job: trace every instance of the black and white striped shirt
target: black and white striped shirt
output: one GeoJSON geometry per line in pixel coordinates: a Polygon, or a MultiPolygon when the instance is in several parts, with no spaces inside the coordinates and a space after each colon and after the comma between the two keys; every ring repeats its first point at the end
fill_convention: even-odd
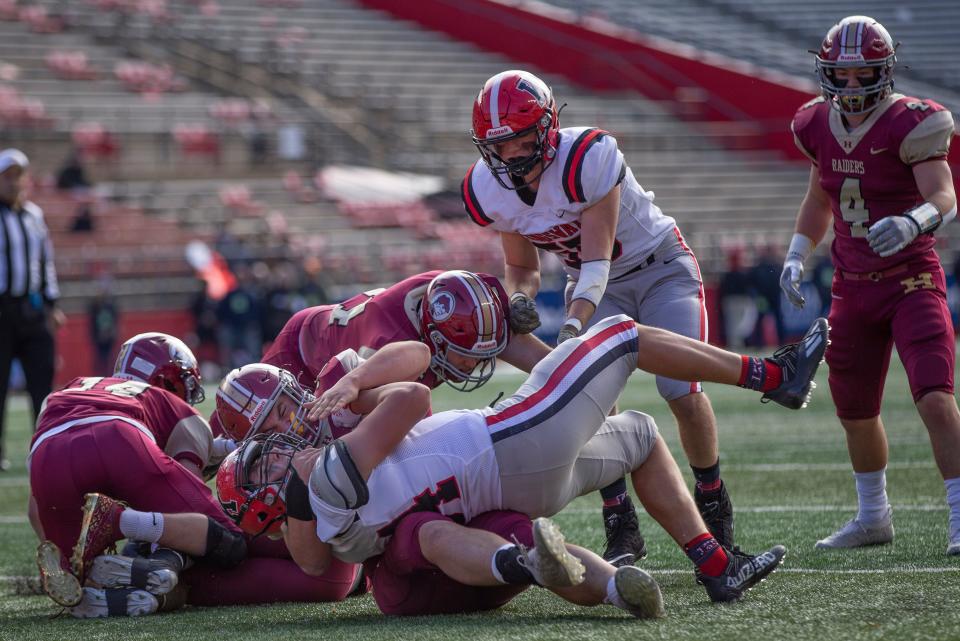
{"type": "Polygon", "coordinates": [[[27,200],[19,209],[13,209],[4,203],[0,203],[0,274],[0,296],[11,297],[21,297],[39,293],[47,303],[55,301],[60,295],[55,271],[53,251],[48,229],[44,221],[42,209],[27,200]]]}

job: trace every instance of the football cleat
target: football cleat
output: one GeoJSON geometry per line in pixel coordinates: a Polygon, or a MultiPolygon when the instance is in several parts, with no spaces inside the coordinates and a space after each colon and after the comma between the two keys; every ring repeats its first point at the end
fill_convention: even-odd
{"type": "Polygon", "coordinates": [[[124,537],[119,529],[119,516],[125,508],[124,504],[103,494],[92,493],[86,494],[80,535],[71,555],[71,564],[74,574],[82,583],[94,560],[106,550],[115,548],[115,543],[124,537]]]}
{"type": "Polygon", "coordinates": [[[960,528],[959,528],[951,532],[950,540],[946,552],[946,554],[950,556],[960,556],[960,528]]]}
{"type": "Polygon", "coordinates": [[[156,596],[144,590],[128,588],[100,588],[84,587],[82,598],[79,603],[70,608],[70,614],[77,618],[101,618],[111,616],[141,616],[151,614],[157,611],[160,606],[160,602],[156,596]]]}
{"type": "Polygon", "coordinates": [[[822,549],[854,548],[891,543],[894,537],[894,529],[892,523],[892,510],[888,507],[886,519],[878,525],[866,526],[856,518],[850,520],[830,536],[816,542],[815,549],[822,549]]]}
{"type": "Polygon", "coordinates": [[[816,384],[813,380],[820,364],[824,358],[825,351],[829,343],[829,326],[826,318],[817,318],[800,341],[780,348],[768,359],[781,367],[782,373],[781,384],[776,388],[762,395],[761,402],[773,401],[790,409],[800,409],[807,406],[816,384]]]}
{"type": "Polygon", "coordinates": [[[557,526],[549,519],[541,517],[533,521],[533,532],[534,548],[529,550],[520,545],[522,563],[529,571],[538,585],[549,588],[559,588],[576,586],[583,582],[585,569],[581,561],[567,550],[564,537],[557,526]]]}
{"type": "Polygon", "coordinates": [[[708,529],[722,547],[729,550],[734,549],[734,521],[732,504],[724,484],[721,482],[720,490],[716,493],[711,492],[708,496],[701,492],[699,488],[695,488],[694,498],[699,511],[708,529]]]}
{"type": "Polygon", "coordinates": [[[179,572],[184,568],[185,560],[178,552],[161,547],[148,558],[140,556],[102,555],[95,558],[88,576],[90,580],[104,588],[133,588],[145,590],[155,595],[167,594],[177,585],[179,572]]]}
{"type": "Polygon", "coordinates": [[[603,515],[606,538],[606,547],[602,557],[609,563],[617,567],[630,566],[647,555],[645,541],[639,530],[638,516],[628,496],[624,503],[618,508],[603,508],[603,515]]]}
{"type": "Polygon", "coordinates": [[[762,553],[754,556],[738,551],[727,551],[728,563],[723,573],[715,577],[700,574],[700,579],[712,601],[717,602],[731,602],[739,600],[744,593],[762,581],[780,565],[787,551],[783,545],[777,545],[762,553]]]}
{"type": "Polygon", "coordinates": [[[82,595],[81,584],[70,570],[69,565],[57,545],[50,541],[43,541],[38,545],[36,557],[43,592],[59,605],[66,607],[73,606],[80,602],[82,595]]]}
{"type": "Polygon", "coordinates": [[[618,568],[614,576],[614,585],[620,597],[628,607],[628,611],[634,616],[641,619],[662,618],[666,616],[661,591],[655,579],[646,572],[634,566],[624,566],[618,568]]]}

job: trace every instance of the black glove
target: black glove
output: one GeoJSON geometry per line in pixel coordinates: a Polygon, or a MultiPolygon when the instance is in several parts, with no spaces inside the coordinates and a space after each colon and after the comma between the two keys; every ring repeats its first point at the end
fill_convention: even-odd
{"type": "Polygon", "coordinates": [[[517,291],[510,296],[510,327],[514,334],[529,334],[539,327],[541,324],[536,307],[535,301],[522,292],[517,291]]]}

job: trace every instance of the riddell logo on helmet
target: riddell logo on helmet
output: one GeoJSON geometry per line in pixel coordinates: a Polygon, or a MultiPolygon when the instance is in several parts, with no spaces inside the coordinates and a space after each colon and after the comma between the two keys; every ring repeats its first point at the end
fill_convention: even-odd
{"type": "Polygon", "coordinates": [[[864,62],[864,59],[861,53],[857,53],[855,54],[840,54],[838,57],[838,62],[864,62]]]}
{"type": "Polygon", "coordinates": [[[513,133],[513,131],[511,127],[507,125],[499,127],[489,129],[486,134],[486,138],[498,137],[506,134],[513,133]]]}
{"type": "Polygon", "coordinates": [[[250,415],[250,419],[251,423],[254,423],[262,413],[265,408],[267,404],[266,400],[258,402],[253,411],[250,415]]]}

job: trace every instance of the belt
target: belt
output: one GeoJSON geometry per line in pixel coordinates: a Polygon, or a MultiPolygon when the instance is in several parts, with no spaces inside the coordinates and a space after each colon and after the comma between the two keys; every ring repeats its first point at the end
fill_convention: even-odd
{"type": "Polygon", "coordinates": [[[651,253],[648,257],[639,264],[633,268],[626,272],[614,278],[610,279],[611,282],[619,281],[627,276],[653,264],[656,261],[655,254],[651,253]]]}
{"type": "Polygon", "coordinates": [[[838,269],[835,271],[842,279],[854,281],[871,281],[876,282],[886,278],[907,272],[909,268],[908,264],[904,263],[886,270],[863,273],[846,272],[838,269]]]}

